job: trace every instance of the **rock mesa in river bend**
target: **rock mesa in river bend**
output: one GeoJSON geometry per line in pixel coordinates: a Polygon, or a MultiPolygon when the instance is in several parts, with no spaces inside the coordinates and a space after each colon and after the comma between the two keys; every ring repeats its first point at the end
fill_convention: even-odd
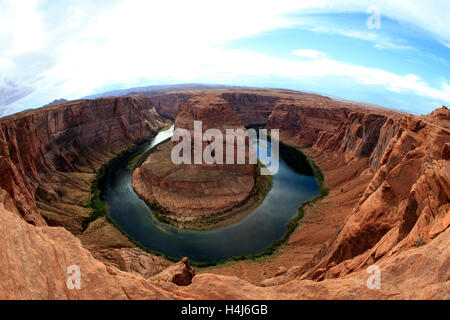
{"type": "MultiPolygon", "coordinates": [[[[344,299],[450,299],[450,204],[450,111],[444,106],[426,116],[412,116],[382,109],[369,108],[314,95],[282,90],[263,89],[218,92],[217,97],[222,98],[246,125],[266,123],[268,127],[280,129],[281,138],[294,144],[310,148],[304,150],[321,168],[330,194],[305,210],[305,217],[277,256],[263,262],[240,262],[230,266],[206,270],[196,274],[184,261],[163,271],[171,263],[155,258],[126,242],[94,248],[104,236],[104,228],[93,228],[104,222],[95,220],[88,229],[99,234],[89,239],[81,227],[81,221],[88,215],[84,208],[96,170],[126,147],[143,139],[168,124],[161,114],[173,119],[185,108],[180,120],[191,118],[196,106],[185,102],[200,95],[188,93],[156,96],[151,98],[131,97],[76,101],[57,106],[23,112],[0,120],[0,299],[344,299]],[[77,291],[66,290],[66,269],[75,263],[83,272],[82,289],[77,291]],[[366,267],[374,263],[381,268],[382,290],[368,290],[366,267]]],[[[122,236],[116,229],[115,241],[122,236]]],[[[235,117],[230,115],[233,124],[237,124],[235,117]]]]}
{"type": "MultiPolygon", "coordinates": [[[[144,163],[140,168],[136,169],[133,175],[133,185],[135,190],[140,197],[150,203],[154,202],[167,209],[174,214],[184,216],[198,216],[224,212],[243,203],[250,195],[254,187],[257,165],[248,164],[248,152],[246,152],[246,164],[190,164],[175,165],[172,161],[171,154],[174,143],[168,142],[158,147],[144,163]]],[[[217,129],[221,131],[224,137],[223,148],[225,159],[227,138],[225,138],[226,129],[240,129],[245,132],[242,122],[224,100],[214,95],[205,95],[191,98],[185,105],[175,121],[175,129],[180,128],[188,130],[191,135],[192,163],[194,159],[193,153],[194,145],[194,121],[203,121],[202,134],[209,129],[217,129]]],[[[203,141],[202,152],[208,147],[208,142],[203,141]]],[[[234,152],[235,157],[237,148],[235,145],[234,152]]],[[[248,147],[248,138],[246,143],[248,147]]]]}

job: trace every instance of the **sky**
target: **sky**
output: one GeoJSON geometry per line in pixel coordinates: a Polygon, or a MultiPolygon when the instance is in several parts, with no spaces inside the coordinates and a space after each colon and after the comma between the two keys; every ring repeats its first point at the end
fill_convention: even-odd
{"type": "Polygon", "coordinates": [[[72,99],[116,89],[163,84],[198,83],[280,88],[319,93],[340,98],[377,104],[415,114],[425,114],[443,105],[450,105],[450,25],[447,18],[450,13],[450,0],[373,1],[355,0],[316,1],[250,0],[207,1],[73,0],[0,0],[0,117],[26,109],[39,107],[59,98],[72,99]]]}

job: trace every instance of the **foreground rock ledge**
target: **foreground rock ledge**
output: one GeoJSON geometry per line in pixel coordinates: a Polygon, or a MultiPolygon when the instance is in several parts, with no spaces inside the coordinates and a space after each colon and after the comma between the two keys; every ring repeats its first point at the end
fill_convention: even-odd
{"type": "MultiPolygon", "coordinates": [[[[364,163],[364,173],[371,177],[367,190],[355,195],[359,199],[345,221],[312,263],[304,268],[274,271],[279,281],[266,281],[266,288],[253,285],[235,276],[226,276],[207,273],[196,275],[189,286],[181,287],[171,283],[161,283],[134,273],[122,271],[95,258],[67,228],[47,226],[34,199],[35,192],[43,183],[52,197],[41,198],[43,204],[52,201],[46,212],[58,217],[70,218],[69,205],[68,198],[71,194],[66,181],[72,175],[79,182],[84,173],[92,179],[95,164],[113,156],[113,149],[101,159],[93,147],[115,145],[123,148],[124,142],[132,143],[164,125],[148,100],[136,99],[104,99],[71,103],[60,106],[31,111],[1,119],[0,190],[0,299],[335,299],[450,299],[450,262],[449,169],[450,113],[444,106],[426,117],[392,115],[376,110],[351,107],[322,96],[319,108],[313,95],[290,92],[290,101],[277,101],[275,109],[265,108],[259,116],[270,114],[269,126],[279,124],[286,137],[298,144],[312,146],[308,152],[316,159],[326,156],[329,161],[351,168],[357,163],[364,163]],[[368,290],[366,266],[374,263],[380,267],[382,276],[381,290],[368,290]],[[67,267],[78,265],[82,273],[82,290],[67,290],[67,267]],[[313,134],[304,136],[304,128],[310,129],[313,134]],[[78,159],[74,156],[84,153],[90,156],[78,159]],[[326,121],[331,117],[335,122],[326,121]]],[[[268,99],[253,99],[251,95],[235,94],[228,95],[236,109],[263,100],[266,107],[268,99]]],[[[157,109],[173,111],[160,99],[157,109]]],[[[345,192],[338,182],[334,182],[333,192],[345,192]]],[[[264,94],[283,95],[281,91],[265,90],[264,94]]],[[[334,218],[334,212],[329,205],[326,218],[334,218]]],[[[248,116],[248,108],[237,114],[248,116]]]]}

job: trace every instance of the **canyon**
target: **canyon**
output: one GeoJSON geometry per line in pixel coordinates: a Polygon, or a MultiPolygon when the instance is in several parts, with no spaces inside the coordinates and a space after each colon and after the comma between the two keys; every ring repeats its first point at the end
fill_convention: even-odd
{"type": "Polygon", "coordinates": [[[121,97],[75,101],[28,111],[0,119],[0,299],[450,299],[450,203],[450,111],[444,106],[427,115],[415,116],[382,108],[348,103],[317,95],[277,89],[223,89],[210,91],[174,92],[148,96],[143,93],[121,97]],[[262,261],[242,261],[208,269],[193,271],[187,259],[175,264],[138,248],[104,217],[91,222],[84,231],[82,222],[91,215],[85,205],[90,196],[91,186],[100,168],[127,148],[148,138],[177,118],[191,98],[213,95],[232,109],[243,126],[262,125],[279,130],[282,141],[296,146],[321,168],[329,194],[316,202],[306,205],[304,218],[277,254],[262,261]],[[78,264],[83,274],[81,290],[68,290],[66,286],[66,269],[78,264]],[[382,285],[380,291],[367,288],[367,267],[375,264],[381,269],[382,285]]]}
{"type": "Polygon", "coordinates": [[[248,137],[242,141],[238,137],[228,134],[226,130],[231,130],[245,134],[246,130],[242,122],[226,101],[213,94],[203,94],[190,98],[175,119],[175,131],[184,130],[188,137],[180,137],[181,141],[167,142],[157,148],[133,174],[133,188],[139,196],[158,211],[164,211],[165,219],[169,219],[179,227],[189,225],[199,228],[211,228],[219,223],[223,225],[232,216],[236,222],[236,216],[242,217],[261,202],[265,198],[258,195],[255,188],[262,185],[266,190],[270,185],[269,177],[261,177],[257,171],[257,164],[249,164],[249,151],[250,146],[248,137]],[[187,163],[175,164],[172,158],[173,150],[177,150],[177,145],[184,148],[177,155],[188,159],[187,163]],[[215,142],[214,137],[205,136],[209,129],[219,130],[223,140],[215,142]],[[243,143],[244,153],[243,164],[237,164],[239,143],[243,143]],[[228,145],[231,149],[233,164],[227,164],[228,145]],[[213,163],[206,163],[204,156],[205,152],[209,154],[213,163]],[[198,150],[201,160],[195,155],[196,145],[198,139],[198,150]],[[196,120],[199,126],[197,133],[193,127],[196,120]],[[188,139],[188,143],[183,147],[182,139],[188,139]],[[214,223],[210,220],[219,221],[214,223]]]}

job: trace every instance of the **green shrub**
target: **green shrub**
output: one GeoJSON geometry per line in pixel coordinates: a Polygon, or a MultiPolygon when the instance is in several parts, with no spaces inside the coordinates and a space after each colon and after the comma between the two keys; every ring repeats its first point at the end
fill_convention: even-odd
{"type": "MultiPolygon", "coordinates": [[[[109,223],[113,225],[137,247],[148,253],[165,257],[168,261],[177,262],[181,259],[168,256],[159,252],[156,252],[145,247],[138,241],[134,239],[119,226],[108,214],[108,208],[102,200],[101,192],[107,170],[113,165],[135,153],[137,153],[142,144],[153,137],[149,137],[148,139],[127,149],[122,152],[99,169],[91,186],[91,196],[86,207],[91,209],[90,217],[85,219],[82,223],[83,231],[88,227],[90,223],[101,217],[105,217],[109,223]]],[[[224,261],[191,262],[191,265],[198,268],[205,268],[217,266],[227,263],[248,260],[254,260],[267,258],[275,254],[280,246],[286,242],[298,226],[305,213],[305,207],[313,204],[317,201],[329,194],[329,190],[325,187],[324,177],[319,167],[308,157],[303,153],[302,148],[288,145],[284,147],[295,148],[297,153],[290,153],[291,156],[298,155],[303,156],[302,161],[306,160],[309,166],[319,183],[319,194],[313,199],[302,204],[298,209],[297,215],[287,223],[287,231],[281,239],[276,241],[262,253],[244,256],[237,256],[224,261]]],[[[141,166],[152,152],[153,152],[168,139],[151,148],[145,152],[141,152],[132,158],[129,163],[128,167],[132,171],[141,166]]],[[[155,218],[159,221],[171,225],[175,225],[174,221],[165,215],[171,212],[156,203],[148,204],[153,211],[155,218]]],[[[425,245],[425,242],[421,236],[422,241],[417,240],[417,246],[425,245]]],[[[262,194],[268,191],[257,188],[256,192],[262,194]]],[[[273,180],[270,180],[269,184],[273,184],[273,180]]]]}
{"type": "Polygon", "coordinates": [[[416,247],[420,247],[425,245],[426,243],[423,237],[421,236],[417,239],[416,243],[416,247]]]}

